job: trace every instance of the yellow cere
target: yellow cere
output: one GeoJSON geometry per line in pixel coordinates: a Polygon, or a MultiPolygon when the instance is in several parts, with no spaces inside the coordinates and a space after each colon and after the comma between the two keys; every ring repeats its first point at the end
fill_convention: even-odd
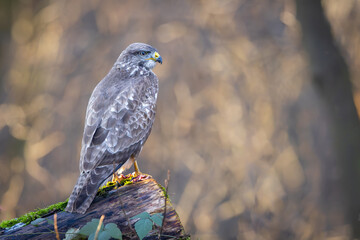
{"type": "Polygon", "coordinates": [[[155,58],[158,58],[160,56],[158,52],[155,52],[154,55],[155,58]]]}

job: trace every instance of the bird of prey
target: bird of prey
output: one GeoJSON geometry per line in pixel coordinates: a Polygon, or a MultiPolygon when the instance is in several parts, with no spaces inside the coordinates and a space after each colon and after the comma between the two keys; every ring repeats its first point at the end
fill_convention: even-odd
{"type": "Polygon", "coordinates": [[[162,63],[162,58],[154,47],[143,43],[133,43],[122,52],[110,71],[95,88],[91,96],[87,107],[80,159],[80,175],[70,197],[65,210],[69,212],[85,213],[93,200],[100,185],[121,167],[129,168],[134,163],[135,173],[139,174],[138,166],[135,159],[139,154],[150,133],[155,118],[156,104],[158,89],[158,79],[152,70],[157,62],[162,63]]]}

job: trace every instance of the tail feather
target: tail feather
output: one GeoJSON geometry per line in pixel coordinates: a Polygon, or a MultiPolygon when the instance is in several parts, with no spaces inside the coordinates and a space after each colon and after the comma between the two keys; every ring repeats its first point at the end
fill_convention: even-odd
{"type": "Polygon", "coordinates": [[[92,170],[89,172],[82,172],[79,177],[77,182],[71,194],[67,205],[65,211],[71,212],[75,212],[79,213],[84,214],[89,207],[95,197],[98,190],[103,181],[109,177],[112,173],[113,169],[108,166],[103,166],[92,170]]]}

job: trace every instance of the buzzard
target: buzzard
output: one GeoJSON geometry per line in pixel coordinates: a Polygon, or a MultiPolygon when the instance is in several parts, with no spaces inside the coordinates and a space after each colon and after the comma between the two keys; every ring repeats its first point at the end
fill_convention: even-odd
{"type": "Polygon", "coordinates": [[[121,167],[127,168],[134,164],[135,172],[139,174],[138,166],[135,159],[139,154],[151,131],[155,117],[158,88],[158,78],[152,71],[157,62],[162,63],[162,58],[154,47],[143,43],[133,43],[122,52],[110,71],[95,88],[91,96],[87,107],[80,159],[80,175],[72,192],[65,210],[69,212],[85,213],[93,200],[100,185],[121,167]]]}

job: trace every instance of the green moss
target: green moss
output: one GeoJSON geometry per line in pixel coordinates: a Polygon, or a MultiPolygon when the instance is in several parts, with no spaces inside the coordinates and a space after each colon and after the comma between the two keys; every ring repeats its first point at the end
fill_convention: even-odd
{"type": "MultiPolygon", "coordinates": [[[[63,211],[67,205],[68,199],[66,201],[57,203],[49,206],[45,208],[36,210],[37,211],[27,213],[21,217],[9,220],[5,220],[0,223],[0,228],[9,228],[13,226],[18,223],[23,223],[28,224],[40,217],[42,217],[47,214],[51,212],[63,211]]],[[[116,189],[119,187],[131,184],[133,183],[134,178],[132,174],[127,174],[119,183],[109,182],[104,186],[100,188],[99,189],[97,195],[101,196],[105,196],[110,190],[116,189]]]]}
{"type": "Polygon", "coordinates": [[[158,182],[158,185],[162,190],[164,194],[165,197],[170,200],[169,197],[169,196],[165,188],[166,187],[164,187],[160,184],[158,182]]]}
{"type": "Polygon", "coordinates": [[[27,213],[21,217],[9,220],[5,220],[0,223],[0,227],[3,228],[8,228],[18,223],[23,223],[28,224],[33,221],[40,217],[41,217],[51,212],[59,211],[63,211],[65,208],[67,204],[68,200],[65,200],[67,201],[57,203],[49,206],[45,208],[36,210],[37,211],[27,213]]]}
{"type": "Polygon", "coordinates": [[[134,179],[133,175],[129,174],[125,176],[124,177],[120,182],[116,182],[116,183],[111,181],[109,182],[104,186],[99,188],[97,195],[100,196],[106,196],[108,192],[114,189],[116,189],[122,186],[128,185],[133,183],[133,179],[134,179]]]}
{"type": "Polygon", "coordinates": [[[133,183],[132,178],[127,178],[120,181],[120,186],[123,186],[128,185],[133,183]]]}
{"type": "Polygon", "coordinates": [[[107,192],[113,189],[115,189],[116,185],[117,184],[113,182],[109,182],[104,186],[99,188],[98,192],[97,193],[98,196],[106,196],[107,192]]]}
{"type": "Polygon", "coordinates": [[[186,236],[186,237],[179,238],[179,240],[191,240],[191,237],[190,236],[186,236]]]}

